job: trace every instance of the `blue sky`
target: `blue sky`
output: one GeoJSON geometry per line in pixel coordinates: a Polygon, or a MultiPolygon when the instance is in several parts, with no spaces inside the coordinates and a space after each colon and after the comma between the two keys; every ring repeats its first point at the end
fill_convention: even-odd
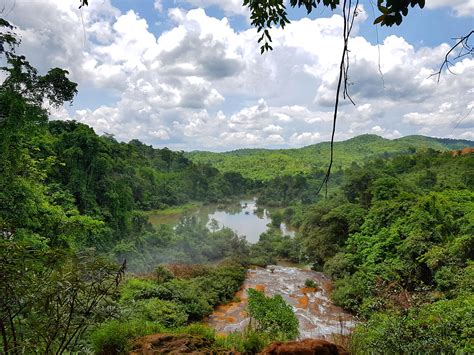
{"type": "MultiPolygon", "coordinates": [[[[67,69],[79,86],[79,94],[73,105],[51,113],[53,119],[74,119],[92,126],[100,134],[108,132],[124,142],[136,138],[155,146],[186,150],[201,149],[219,151],[245,147],[283,148],[304,146],[329,139],[341,40],[342,19],[339,13],[322,7],[307,17],[304,9],[288,9],[293,23],[284,30],[273,29],[274,51],[261,56],[258,50],[256,30],[250,27],[248,13],[240,4],[240,0],[90,0],[90,6],[79,12],[76,0],[56,0],[36,1],[17,0],[7,18],[17,25],[23,40],[21,50],[41,71],[57,65],[67,69]]],[[[425,9],[412,8],[400,27],[383,28],[372,25],[374,15],[369,2],[363,1],[349,47],[351,51],[350,89],[357,106],[342,102],[336,139],[341,140],[365,133],[372,133],[391,138],[414,134],[470,139],[474,139],[474,58],[467,56],[452,67],[453,74],[443,73],[439,83],[429,75],[437,70],[453,38],[469,32],[474,26],[474,0],[430,0],[425,9]]],[[[8,9],[14,0],[3,0],[8,9]]]]}

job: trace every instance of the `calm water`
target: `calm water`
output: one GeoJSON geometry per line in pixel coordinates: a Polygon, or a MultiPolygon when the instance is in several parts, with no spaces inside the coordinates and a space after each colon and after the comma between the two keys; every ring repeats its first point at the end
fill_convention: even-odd
{"type": "MultiPolygon", "coordinates": [[[[201,221],[207,221],[207,227],[211,230],[217,230],[226,227],[231,229],[241,236],[245,236],[248,242],[253,243],[258,242],[260,234],[268,230],[267,224],[271,223],[270,213],[267,209],[257,208],[255,199],[245,199],[230,205],[210,205],[197,208],[189,212],[196,214],[201,221]]],[[[150,217],[151,223],[155,225],[165,223],[172,224],[176,224],[183,213],[178,213],[170,215],[162,215],[158,212],[150,217]]],[[[282,222],[281,229],[283,234],[293,236],[295,232],[289,229],[282,222]]]]}

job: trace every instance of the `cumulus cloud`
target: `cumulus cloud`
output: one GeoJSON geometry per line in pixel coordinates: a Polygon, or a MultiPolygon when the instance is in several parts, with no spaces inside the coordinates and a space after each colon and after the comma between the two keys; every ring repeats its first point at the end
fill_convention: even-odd
{"type": "Polygon", "coordinates": [[[455,14],[458,16],[472,16],[474,12],[474,0],[431,0],[426,2],[426,6],[433,9],[438,8],[443,8],[445,7],[453,9],[455,14]]]}
{"type": "Polygon", "coordinates": [[[162,0],[155,0],[154,3],[154,8],[159,12],[163,12],[163,7],[162,0]]]}
{"type": "MultiPolygon", "coordinates": [[[[260,56],[255,29],[236,30],[226,18],[211,17],[202,9],[183,10],[179,8],[163,9],[161,0],[153,2],[157,11],[163,11],[169,25],[166,31],[159,32],[135,11],[120,12],[108,0],[91,2],[91,7],[83,10],[84,28],[76,6],[60,1],[19,3],[11,21],[18,25],[23,37],[22,51],[43,71],[52,66],[64,66],[81,85],[112,94],[113,98],[85,109],[56,112],[53,116],[60,119],[70,117],[93,126],[99,133],[111,133],[121,140],[139,139],[157,146],[168,146],[178,149],[199,149],[224,150],[242,147],[272,147],[301,146],[329,139],[341,45],[342,19],[340,15],[312,20],[307,18],[295,21],[284,30],[273,28],[274,52],[260,56]]],[[[474,60],[467,57],[450,69],[458,75],[443,74],[440,83],[428,76],[436,70],[449,46],[445,44],[429,48],[416,48],[402,37],[390,36],[384,39],[378,48],[357,33],[357,27],[350,42],[350,93],[358,105],[353,106],[347,101],[341,103],[336,138],[341,139],[369,132],[392,138],[415,133],[469,137],[474,125],[472,113],[474,98],[472,83],[474,76],[474,60]]],[[[241,14],[240,1],[186,0],[188,4],[199,6],[220,6],[227,14],[241,14]]],[[[357,22],[366,20],[365,12],[360,13],[357,22]]]]}
{"type": "Polygon", "coordinates": [[[248,12],[247,8],[242,6],[242,0],[224,0],[226,1],[218,0],[180,0],[179,2],[183,3],[187,3],[195,7],[205,8],[204,7],[216,6],[222,9],[226,15],[243,15],[247,16],[248,12]]]}

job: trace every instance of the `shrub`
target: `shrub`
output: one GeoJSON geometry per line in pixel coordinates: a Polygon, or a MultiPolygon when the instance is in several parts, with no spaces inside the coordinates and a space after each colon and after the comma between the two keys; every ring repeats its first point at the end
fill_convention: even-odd
{"type": "Polygon", "coordinates": [[[137,320],[126,322],[115,320],[102,324],[92,332],[90,338],[93,349],[96,354],[125,354],[129,351],[132,340],[138,337],[156,333],[164,332],[164,326],[151,322],[145,322],[141,320],[137,320]]]}
{"type": "Polygon", "coordinates": [[[169,264],[166,268],[173,273],[175,277],[185,279],[189,279],[194,278],[200,276],[205,276],[210,273],[211,270],[209,266],[198,264],[169,264]]]}
{"type": "Polygon", "coordinates": [[[266,297],[263,293],[250,288],[248,291],[248,311],[251,318],[251,323],[255,328],[255,330],[262,332],[268,335],[271,340],[293,340],[297,338],[299,334],[298,327],[298,321],[291,307],[284,300],[279,294],[272,297],[266,297]]]}
{"type": "Polygon", "coordinates": [[[194,323],[184,327],[178,328],[173,331],[174,333],[181,334],[187,334],[204,338],[214,342],[214,341],[216,337],[216,330],[206,325],[198,323],[194,323]]]}
{"type": "Polygon", "coordinates": [[[306,279],[305,282],[305,287],[309,288],[313,288],[317,289],[318,286],[317,285],[315,281],[311,279],[306,279]]]}
{"type": "Polygon", "coordinates": [[[156,281],[159,283],[163,283],[168,281],[174,278],[174,275],[172,271],[164,265],[158,265],[155,269],[155,273],[156,281]]]}
{"type": "Polygon", "coordinates": [[[278,211],[271,213],[271,223],[273,227],[279,228],[281,224],[282,223],[284,218],[283,214],[279,211],[278,211]]]}
{"type": "Polygon", "coordinates": [[[175,302],[182,305],[188,315],[188,319],[191,321],[195,321],[200,320],[211,312],[212,308],[208,301],[209,297],[213,297],[210,292],[205,293],[200,289],[196,280],[182,280],[174,279],[157,287],[157,297],[161,299],[175,302]]]}
{"type": "Polygon", "coordinates": [[[161,300],[157,298],[143,300],[133,303],[126,311],[130,319],[134,319],[155,322],[167,327],[176,327],[184,325],[187,321],[188,317],[186,313],[185,308],[181,305],[171,301],[161,300]]]}
{"type": "Polygon", "coordinates": [[[472,341],[474,335],[474,320],[472,313],[474,306],[474,296],[470,295],[452,300],[444,300],[425,305],[419,308],[415,308],[403,313],[375,313],[367,323],[356,327],[352,340],[354,353],[379,353],[381,348],[387,353],[431,353],[435,354],[446,353],[474,353],[474,345],[472,341]]]}
{"type": "Polygon", "coordinates": [[[354,268],[353,263],[351,259],[351,255],[339,252],[325,262],[324,267],[324,272],[328,275],[333,279],[340,279],[346,276],[348,276],[353,272],[354,268]]]}
{"type": "Polygon", "coordinates": [[[264,333],[258,332],[251,328],[252,327],[248,327],[242,332],[234,332],[229,334],[225,336],[221,336],[217,337],[215,343],[216,347],[227,349],[232,351],[236,351],[245,354],[253,354],[261,352],[270,342],[269,337],[264,333]]]}
{"type": "Polygon", "coordinates": [[[136,278],[133,278],[126,281],[122,287],[121,292],[121,301],[126,301],[147,299],[152,298],[157,296],[157,285],[151,280],[140,279],[136,278]]]}

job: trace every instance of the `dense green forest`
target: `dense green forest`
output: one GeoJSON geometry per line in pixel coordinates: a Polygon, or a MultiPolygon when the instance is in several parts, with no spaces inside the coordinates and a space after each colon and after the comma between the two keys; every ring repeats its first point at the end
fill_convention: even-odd
{"type": "Polygon", "coordinates": [[[300,226],[301,233],[294,240],[275,236],[261,240],[267,255],[282,256],[300,262],[312,263],[314,269],[323,271],[335,279],[332,300],[368,322],[358,326],[353,336],[354,351],[358,353],[377,352],[383,349],[397,353],[436,353],[461,351],[468,353],[473,351],[474,325],[472,315],[474,308],[473,283],[474,229],[474,158],[472,154],[454,157],[448,152],[429,151],[397,156],[386,159],[378,158],[362,166],[355,164],[344,172],[339,187],[331,196],[312,205],[308,210],[300,201],[286,208],[283,215],[289,222],[300,226]]]}
{"type": "MultiPolygon", "coordinates": [[[[161,262],[184,262],[197,263],[221,260],[246,251],[246,243],[229,230],[212,233],[191,218],[186,219],[175,229],[164,227],[158,230],[151,229],[146,211],[185,203],[192,200],[215,201],[242,193],[246,186],[245,180],[238,173],[222,173],[211,167],[192,163],[180,153],[164,149],[154,149],[139,142],[120,143],[108,136],[100,137],[88,126],[74,122],[49,121],[45,105],[58,106],[73,99],[77,91],[76,84],[68,80],[66,71],[56,68],[41,76],[25,58],[14,51],[19,42],[11,25],[2,20],[1,53],[7,64],[2,69],[6,77],[0,87],[0,229],[2,236],[0,240],[1,347],[4,353],[60,353],[91,349],[90,332],[106,320],[117,319],[126,320],[154,318],[148,313],[152,307],[155,315],[160,313],[156,306],[138,305],[133,318],[119,299],[126,297],[132,276],[124,272],[155,269],[161,262]]],[[[239,265],[228,271],[225,267],[201,273],[198,281],[187,286],[186,282],[171,283],[167,295],[177,292],[199,298],[195,306],[189,298],[183,298],[175,305],[163,294],[155,303],[162,306],[164,312],[173,313],[172,322],[159,319],[162,325],[176,327],[195,320],[210,312],[213,306],[228,299],[239,288],[244,273],[239,265]],[[197,286],[208,298],[197,295],[197,286]]]]}
{"type": "MultiPolygon", "coordinates": [[[[229,152],[219,153],[200,151],[185,153],[186,157],[197,163],[210,164],[223,172],[238,171],[245,177],[255,180],[270,180],[277,176],[293,176],[301,173],[305,174],[316,173],[326,170],[330,147],[329,141],[301,148],[273,150],[263,149],[241,149],[229,152]]],[[[417,150],[430,148],[440,151],[454,150],[466,147],[474,147],[474,142],[466,140],[445,139],[419,136],[409,136],[393,140],[385,139],[376,135],[364,135],[340,142],[335,142],[334,149],[337,158],[334,164],[333,171],[339,171],[349,167],[354,162],[361,164],[371,158],[380,157],[389,157],[395,154],[404,153],[411,153],[417,150]]]]}
{"type": "Polygon", "coordinates": [[[208,349],[256,352],[273,340],[289,340],[298,337],[296,318],[281,297],[267,297],[258,292],[249,291],[249,311],[257,327],[224,338],[199,323],[215,306],[230,301],[243,282],[247,267],[274,263],[283,258],[320,270],[334,278],[333,301],[361,319],[350,340],[353,353],[472,353],[474,333],[473,259],[474,255],[474,153],[453,156],[448,150],[474,145],[468,141],[455,141],[413,136],[391,141],[374,136],[362,136],[336,144],[336,170],[331,177],[327,196],[314,194],[323,177],[327,143],[288,151],[245,150],[224,154],[174,152],[168,149],[155,149],[136,140],[124,144],[109,136],[98,136],[91,127],[71,121],[49,121],[48,105],[59,106],[72,100],[78,91],[65,70],[54,68],[43,76],[13,49],[19,44],[11,26],[3,20],[1,55],[5,58],[4,79],[0,87],[0,307],[1,348],[4,353],[122,353],[128,351],[134,338],[158,332],[198,335],[205,339],[208,349]],[[193,202],[224,202],[248,193],[258,196],[258,204],[277,207],[272,213],[272,225],[253,246],[229,229],[211,231],[193,215],[185,215],[174,228],[165,224],[153,229],[148,220],[148,212],[193,202]],[[279,226],[282,220],[300,229],[295,238],[282,236],[279,226]]]}

